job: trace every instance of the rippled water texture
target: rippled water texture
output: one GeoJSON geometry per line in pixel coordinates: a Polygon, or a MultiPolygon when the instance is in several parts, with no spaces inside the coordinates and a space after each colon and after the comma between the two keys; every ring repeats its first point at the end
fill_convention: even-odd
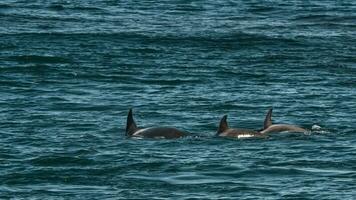
{"type": "Polygon", "coordinates": [[[95,1],[73,0],[35,1],[1,0],[0,5],[0,199],[35,199],[162,199],[166,198],[185,199],[193,198],[212,199],[354,199],[356,195],[356,56],[356,2],[351,0],[339,1],[212,1],[119,1],[109,0],[95,1]],[[314,125],[321,126],[321,130],[306,134],[275,134],[263,139],[223,139],[214,137],[220,118],[225,114],[229,114],[229,122],[232,127],[262,129],[264,116],[270,106],[274,106],[274,121],[299,125],[309,129],[314,125]],[[127,111],[132,107],[137,124],[144,127],[159,125],[174,126],[193,133],[191,137],[175,140],[147,140],[127,139],[124,135],[127,111]]]}

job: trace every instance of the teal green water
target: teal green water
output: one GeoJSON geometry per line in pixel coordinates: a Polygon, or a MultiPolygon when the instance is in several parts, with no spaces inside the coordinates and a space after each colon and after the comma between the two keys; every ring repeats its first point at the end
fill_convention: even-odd
{"type": "Polygon", "coordinates": [[[356,58],[356,3],[352,1],[181,1],[119,1],[107,0],[95,1],[73,0],[33,1],[5,0],[0,2],[0,199],[354,199],[356,195],[356,58]],[[214,137],[220,118],[225,114],[229,114],[229,122],[232,127],[262,129],[264,117],[270,105],[274,107],[274,122],[298,124],[306,129],[318,124],[322,129],[308,134],[274,134],[264,139],[223,139],[214,137]],[[124,138],[128,108],[133,108],[136,121],[139,126],[174,126],[192,133],[190,137],[174,140],[141,140],[124,138]]]}

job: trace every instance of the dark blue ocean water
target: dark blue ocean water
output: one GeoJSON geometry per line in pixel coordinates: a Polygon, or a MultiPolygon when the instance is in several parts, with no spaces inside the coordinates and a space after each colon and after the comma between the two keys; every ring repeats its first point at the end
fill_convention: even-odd
{"type": "Polygon", "coordinates": [[[72,0],[22,0],[0,0],[0,199],[232,199],[356,199],[356,2],[352,0],[280,1],[231,1],[213,0],[199,1],[177,0],[166,1],[72,0]],[[274,134],[264,139],[223,139],[214,137],[220,118],[227,113],[231,127],[262,129],[264,116],[270,106],[274,106],[274,122],[295,124],[308,128],[317,125],[322,129],[308,134],[274,134]],[[190,137],[174,140],[138,140],[124,138],[128,108],[133,108],[138,126],[174,126],[193,133],[190,137]]]}

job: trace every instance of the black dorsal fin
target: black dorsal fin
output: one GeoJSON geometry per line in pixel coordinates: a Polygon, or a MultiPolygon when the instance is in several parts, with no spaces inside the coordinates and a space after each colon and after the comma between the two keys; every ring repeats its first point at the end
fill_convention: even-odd
{"type": "Polygon", "coordinates": [[[135,122],[133,118],[132,109],[130,109],[127,117],[126,133],[126,135],[132,135],[137,129],[136,123],[135,122]]]}
{"type": "Polygon", "coordinates": [[[221,120],[220,123],[219,127],[217,132],[218,134],[223,132],[227,130],[229,128],[228,126],[227,119],[227,115],[224,115],[221,120]]]}
{"type": "Polygon", "coordinates": [[[272,125],[272,112],[273,108],[270,108],[265,118],[264,123],[264,129],[266,129],[270,126],[272,125]]]}

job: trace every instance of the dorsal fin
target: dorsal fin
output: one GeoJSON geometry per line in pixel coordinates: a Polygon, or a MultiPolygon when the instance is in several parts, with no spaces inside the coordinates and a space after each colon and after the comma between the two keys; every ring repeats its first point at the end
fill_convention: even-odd
{"type": "Polygon", "coordinates": [[[221,120],[220,123],[217,133],[217,134],[221,133],[225,131],[229,128],[228,126],[227,119],[227,115],[224,115],[221,120]]]}
{"type": "Polygon", "coordinates": [[[133,118],[132,109],[130,109],[127,117],[126,133],[126,135],[132,135],[137,129],[136,123],[135,122],[133,118]]]}
{"type": "Polygon", "coordinates": [[[265,118],[264,123],[264,129],[266,129],[270,126],[272,125],[272,112],[273,108],[270,108],[265,118]]]}

